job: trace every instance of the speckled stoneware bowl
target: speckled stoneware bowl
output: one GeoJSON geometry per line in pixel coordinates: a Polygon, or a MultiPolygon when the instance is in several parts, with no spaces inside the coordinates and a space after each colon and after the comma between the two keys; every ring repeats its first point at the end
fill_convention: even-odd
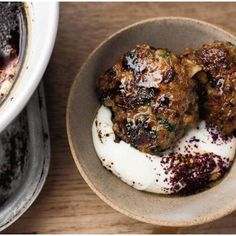
{"type": "Polygon", "coordinates": [[[236,38],[223,30],[212,25],[201,21],[184,18],[175,18],[169,17],[151,19],[129,26],[116,33],[107,39],[94,50],[80,70],[71,89],[67,110],[67,129],[71,150],[78,169],[85,180],[94,192],[109,205],[120,212],[126,215],[141,221],[154,224],[166,226],[187,226],[205,223],[219,218],[230,213],[236,209],[236,163],[234,163],[230,172],[220,183],[210,189],[194,195],[183,197],[158,195],[145,192],[138,191],[124,183],[102,166],[96,154],[93,144],[91,130],[94,115],[99,105],[95,92],[95,82],[101,73],[102,73],[114,63],[118,57],[139,43],[147,43],[156,47],[165,47],[179,54],[185,47],[192,47],[196,48],[200,46],[204,43],[209,43],[215,40],[226,40],[236,44],[236,38]]]}

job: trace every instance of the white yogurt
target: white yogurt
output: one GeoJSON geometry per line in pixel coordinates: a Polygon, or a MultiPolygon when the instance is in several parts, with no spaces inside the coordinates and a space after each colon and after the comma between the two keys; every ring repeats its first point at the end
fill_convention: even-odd
{"type": "MultiPolygon", "coordinates": [[[[93,122],[92,131],[94,146],[99,157],[103,165],[110,170],[124,182],[139,190],[157,193],[168,194],[175,193],[186,187],[185,180],[179,176],[175,179],[176,173],[172,164],[170,164],[171,158],[167,159],[170,161],[165,162],[165,156],[161,157],[144,153],[132,147],[128,144],[122,141],[118,143],[115,142],[115,135],[112,128],[111,112],[108,108],[101,106],[93,122]],[[173,177],[175,181],[173,183],[173,177]]],[[[214,180],[221,177],[222,164],[224,166],[224,170],[230,167],[234,159],[236,144],[236,139],[232,137],[225,141],[219,138],[215,141],[213,140],[211,135],[206,128],[204,120],[202,121],[197,128],[189,130],[181,140],[175,145],[177,146],[164,155],[168,155],[171,152],[184,155],[188,154],[190,155],[211,153],[210,158],[214,160],[215,166],[209,173],[209,179],[214,180]]],[[[176,160],[180,165],[183,164],[180,160],[176,160]]],[[[191,175],[193,179],[196,173],[197,177],[197,172],[191,175]]],[[[209,165],[209,163],[203,163],[203,165],[209,165]]]]}

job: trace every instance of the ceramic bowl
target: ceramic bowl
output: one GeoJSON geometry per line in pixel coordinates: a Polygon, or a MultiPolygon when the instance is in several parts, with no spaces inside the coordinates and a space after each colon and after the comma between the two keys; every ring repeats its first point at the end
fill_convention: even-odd
{"type": "Polygon", "coordinates": [[[182,197],[174,196],[167,196],[138,191],[124,183],[103,167],[96,154],[93,144],[91,131],[92,123],[96,110],[99,105],[95,92],[95,82],[102,73],[113,64],[120,55],[132,48],[137,44],[142,43],[147,43],[156,47],[168,48],[176,53],[180,53],[187,47],[197,48],[204,43],[210,43],[216,40],[226,40],[236,44],[236,38],[232,35],[219,28],[205,22],[186,18],[177,18],[169,17],[167,18],[158,18],[146,20],[127,27],[116,33],[100,44],[92,53],[82,67],[73,84],[69,97],[67,111],[67,131],[71,150],[76,164],[81,174],[87,183],[96,194],[110,206],[122,213],[137,220],[153,224],[165,226],[187,226],[200,224],[209,222],[230,213],[236,209],[236,163],[234,163],[230,172],[220,183],[210,189],[197,194],[182,197]]]}
{"type": "Polygon", "coordinates": [[[13,87],[4,102],[0,107],[0,132],[8,126],[11,122],[20,112],[25,106],[29,100],[33,93],[37,87],[42,77],[50,58],[55,41],[58,24],[59,4],[55,2],[41,2],[35,1],[31,3],[29,2],[25,3],[26,7],[27,29],[28,32],[26,50],[23,64],[20,72],[13,87]]]}
{"type": "Polygon", "coordinates": [[[43,83],[40,86],[31,98],[25,109],[20,114],[0,135],[0,181],[0,231],[4,230],[18,219],[32,204],[40,193],[45,182],[48,173],[50,162],[50,142],[46,110],[45,99],[43,88],[43,83]]]}

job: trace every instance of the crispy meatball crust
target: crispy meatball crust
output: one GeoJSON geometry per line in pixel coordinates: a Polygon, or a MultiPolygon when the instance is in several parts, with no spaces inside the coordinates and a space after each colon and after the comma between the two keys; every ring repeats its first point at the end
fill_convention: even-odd
{"type": "Polygon", "coordinates": [[[192,63],[201,67],[201,72],[197,73],[196,77],[199,82],[199,93],[200,109],[202,118],[206,120],[208,124],[214,125],[221,131],[227,134],[233,132],[236,128],[236,95],[235,91],[236,85],[236,48],[231,42],[225,42],[217,41],[212,44],[205,44],[198,50],[189,49],[184,53],[183,57],[190,59],[192,63]]]}
{"type": "Polygon", "coordinates": [[[145,44],[143,44],[128,52],[118,60],[116,64],[109,69],[98,79],[97,90],[98,97],[101,103],[112,110],[113,129],[117,137],[117,141],[122,140],[130,144],[139,150],[147,153],[158,154],[174,145],[178,139],[182,137],[186,128],[195,126],[198,120],[198,99],[195,90],[196,82],[190,79],[180,61],[174,54],[165,49],[156,49],[145,44]]]}

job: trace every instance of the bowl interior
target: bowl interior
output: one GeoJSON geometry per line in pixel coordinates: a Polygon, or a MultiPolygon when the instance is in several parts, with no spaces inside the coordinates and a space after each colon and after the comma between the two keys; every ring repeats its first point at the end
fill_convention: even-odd
{"type": "Polygon", "coordinates": [[[36,1],[31,3],[26,2],[27,34],[27,43],[23,63],[22,63],[20,72],[10,92],[0,107],[0,111],[1,115],[0,120],[0,132],[4,130],[22,110],[25,106],[37,87],[42,77],[50,58],[55,41],[58,23],[59,6],[57,2],[40,2],[36,1]]]}
{"type": "Polygon", "coordinates": [[[101,73],[102,73],[114,63],[119,56],[139,43],[147,43],[155,47],[165,47],[179,54],[185,47],[192,47],[196,48],[200,46],[204,43],[209,43],[215,40],[224,40],[236,43],[235,38],[222,30],[206,23],[184,18],[158,18],[139,23],[125,29],[117,33],[101,44],[90,56],[81,69],[76,79],[72,88],[68,103],[67,120],[67,124],[69,140],[73,156],[82,175],[91,188],[106,202],[115,209],[129,216],[145,222],[161,225],[170,226],[184,226],[204,223],[218,218],[232,211],[236,208],[236,180],[236,165],[235,162],[230,172],[223,180],[223,181],[210,189],[194,195],[183,197],[164,196],[138,191],[127,185],[105,169],[101,164],[96,154],[93,144],[91,132],[92,123],[95,112],[99,105],[98,101],[95,94],[95,82],[101,73]]]}

